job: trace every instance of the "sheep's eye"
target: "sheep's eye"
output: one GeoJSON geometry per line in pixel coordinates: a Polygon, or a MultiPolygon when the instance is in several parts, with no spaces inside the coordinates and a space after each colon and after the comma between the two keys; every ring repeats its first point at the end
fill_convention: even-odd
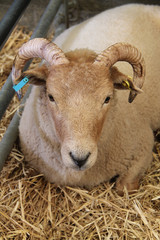
{"type": "Polygon", "coordinates": [[[110,99],[109,95],[108,98],[107,96],[104,102],[105,104],[109,103],[110,99]]]}
{"type": "Polygon", "coordinates": [[[48,94],[49,100],[52,102],[54,102],[54,99],[52,95],[50,94],[48,94]]]}

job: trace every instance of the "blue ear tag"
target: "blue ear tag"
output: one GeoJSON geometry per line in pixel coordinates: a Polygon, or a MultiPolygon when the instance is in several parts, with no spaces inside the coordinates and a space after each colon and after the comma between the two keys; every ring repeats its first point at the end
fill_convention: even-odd
{"type": "Polygon", "coordinates": [[[19,99],[20,101],[21,95],[19,90],[29,81],[28,77],[26,77],[22,79],[18,84],[13,86],[13,88],[17,93],[19,99]]]}
{"type": "Polygon", "coordinates": [[[22,79],[18,84],[13,86],[14,90],[17,92],[29,81],[28,77],[26,77],[22,79]]]}

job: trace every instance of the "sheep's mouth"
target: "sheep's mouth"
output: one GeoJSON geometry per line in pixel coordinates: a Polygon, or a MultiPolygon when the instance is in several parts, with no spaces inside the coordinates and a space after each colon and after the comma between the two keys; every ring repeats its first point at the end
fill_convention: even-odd
{"type": "Polygon", "coordinates": [[[86,166],[79,167],[75,165],[73,165],[69,168],[71,168],[77,172],[80,172],[88,170],[90,167],[86,165],[86,166]]]}

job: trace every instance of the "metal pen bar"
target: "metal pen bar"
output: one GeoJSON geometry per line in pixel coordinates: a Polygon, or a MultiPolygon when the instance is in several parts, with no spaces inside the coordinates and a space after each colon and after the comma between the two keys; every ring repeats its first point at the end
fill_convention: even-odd
{"type": "MultiPolygon", "coordinates": [[[[15,113],[13,118],[3,137],[0,143],[0,171],[1,171],[6,160],[13,147],[13,145],[17,138],[18,134],[18,128],[20,117],[20,116],[22,113],[22,108],[20,107],[18,112],[15,113]]],[[[28,97],[31,91],[31,87],[30,85],[21,103],[23,105],[28,97]]]]}
{"type": "Polygon", "coordinates": [[[14,0],[12,4],[7,12],[3,18],[0,23],[0,51],[7,40],[12,30],[17,22],[20,18],[22,14],[30,2],[32,0],[23,1],[25,0],[14,0]]]}
{"type": "MultiPolygon", "coordinates": [[[[50,0],[50,1],[37,26],[31,37],[31,39],[37,37],[45,37],[50,26],[62,1],[63,0],[50,0]]],[[[13,86],[11,76],[11,74],[10,74],[2,88],[0,92],[0,119],[2,118],[7,108],[15,93],[15,92],[12,87],[13,86]]],[[[25,70],[28,68],[31,62],[29,60],[24,69],[25,70]]]]}
{"type": "MultiPolygon", "coordinates": [[[[0,171],[3,167],[4,163],[8,156],[18,135],[18,130],[19,120],[20,120],[19,116],[16,112],[9,126],[0,143],[0,171]]],[[[57,10],[61,3],[61,0],[51,0],[48,5],[42,17],[41,18],[39,23],[31,38],[38,37],[44,37],[48,30],[50,25],[52,22],[57,10]]],[[[11,99],[11,98],[8,100],[7,96],[10,90],[11,92],[12,88],[12,84],[10,76],[7,80],[7,84],[3,88],[3,95],[4,96],[0,95],[0,100],[2,105],[6,103],[5,102],[6,100],[8,105],[11,99]]],[[[22,101],[22,104],[24,104],[29,95],[29,94],[31,90],[31,86],[30,86],[25,95],[22,101]]],[[[0,107],[1,111],[5,112],[6,106],[5,104],[5,108],[0,107]]]]}
{"type": "Polygon", "coordinates": [[[45,11],[40,20],[38,25],[37,26],[31,37],[31,39],[37,37],[42,37],[46,36],[47,33],[49,29],[49,27],[51,24],[59,8],[61,3],[62,3],[62,0],[50,0],[50,1],[45,11]]]}

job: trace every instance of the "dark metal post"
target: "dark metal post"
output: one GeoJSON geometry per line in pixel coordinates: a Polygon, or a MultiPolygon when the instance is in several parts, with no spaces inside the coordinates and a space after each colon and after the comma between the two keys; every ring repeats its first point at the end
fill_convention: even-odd
{"type": "Polygon", "coordinates": [[[65,10],[65,22],[66,28],[69,28],[69,20],[68,7],[68,0],[64,0],[65,10]]]}
{"type": "Polygon", "coordinates": [[[21,16],[23,12],[30,2],[32,0],[23,1],[25,0],[14,0],[12,4],[7,12],[3,18],[0,23],[0,51],[8,38],[12,30],[17,22],[21,16]]]}

